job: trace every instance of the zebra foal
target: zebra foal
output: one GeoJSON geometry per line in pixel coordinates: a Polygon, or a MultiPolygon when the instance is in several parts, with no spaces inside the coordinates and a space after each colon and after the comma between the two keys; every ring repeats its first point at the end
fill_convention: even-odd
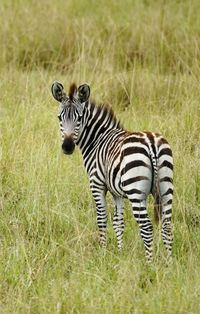
{"type": "Polygon", "coordinates": [[[155,217],[161,221],[162,225],[162,238],[167,251],[167,256],[171,258],[172,244],[171,217],[172,213],[173,183],[173,161],[171,148],[165,138],[157,133],[145,132],[140,132],[132,133],[125,130],[116,118],[112,110],[108,107],[103,105],[99,106],[90,100],[90,88],[86,83],[78,87],[74,84],[70,86],[68,96],[65,92],[62,84],[58,82],[54,82],[51,88],[53,96],[60,104],[59,115],[60,129],[62,137],[62,149],[65,154],[72,154],[77,144],[82,152],[85,167],[89,176],[90,182],[90,187],[96,206],[98,229],[99,227],[100,245],[106,246],[106,225],[107,221],[106,204],[106,194],[108,190],[112,194],[115,204],[115,209],[113,221],[113,227],[116,233],[118,248],[121,249],[124,229],[123,210],[123,199],[128,198],[132,205],[133,214],[139,226],[141,236],[144,242],[146,257],[148,261],[152,260],[153,227],[147,212],[147,198],[149,194],[153,194],[155,201],[155,217]]]}

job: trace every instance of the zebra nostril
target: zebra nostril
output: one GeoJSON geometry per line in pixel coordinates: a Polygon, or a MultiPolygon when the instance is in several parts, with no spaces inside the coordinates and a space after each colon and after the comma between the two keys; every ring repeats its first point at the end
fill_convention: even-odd
{"type": "Polygon", "coordinates": [[[66,137],[63,142],[62,147],[63,153],[66,154],[72,154],[74,150],[75,146],[73,139],[70,137],[66,137]]]}

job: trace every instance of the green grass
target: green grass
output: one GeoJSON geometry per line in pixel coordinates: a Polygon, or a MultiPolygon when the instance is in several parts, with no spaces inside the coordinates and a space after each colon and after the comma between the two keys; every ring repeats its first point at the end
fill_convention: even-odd
{"type": "MultiPolygon", "coordinates": [[[[199,86],[200,66],[200,42],[199,1],[108,1],[37,1],[6,1],[2,0],[0,13],[3,18],[0,27],[0,84],[1,88],[0,103],[0,177],[0,313],[185,313],[200,313],[200,171],[200,90],[199,86]],[[124,248],[120,254],[116,248],[116,241],[112,226],[113,207],[111,197],[108,197],[109,220],[108,225],[108,245],[105,251],[99,247],[94,204],[89,189],[88,179],[82,163],[82,159],[78,148],[72,156],[66,157],[61,153],[59,128],[57,118],[57,106],[50,93],[50,85],[56,79],[62,81],[66,87],[73,81],[80,83],[87,81],[91,86],[92,97],[99,102],[109,103],[126,128],[133,131],[150,130],[162,133],[169,141],[173,149],[175,166],[175,189],[173,209],[174,241],[172,266],[166,267],[164,249],[160,238],[159,227],[155,227],[154,248],[155,258],[152,266],[146,266],[143,246],[138,232],[138,228],[131,214],[130,204],[126,201],[124,248]]],[[[150,198],[150,213],[152,218],[152,202],[150,198]]]]}

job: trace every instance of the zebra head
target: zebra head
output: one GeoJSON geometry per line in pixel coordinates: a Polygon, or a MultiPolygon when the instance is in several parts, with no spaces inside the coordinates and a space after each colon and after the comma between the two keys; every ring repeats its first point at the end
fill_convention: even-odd
{"type": "Polygon", "coordinates": [[[60,127],[62,139],[62,149],[65,154],[72,154],[74,150],[77,141],[82,128],[83,122],[83,116],[85,104],[88,100],[90,95],[90,87],[86,84],[81,85],[77,88],[75,83],[71,84],[68,96],[65,92],[62,84],[56,81],[52,85],[51,89],[53,96],[60,104],[59,114],[58,116],[60,123],[60,127]]]}

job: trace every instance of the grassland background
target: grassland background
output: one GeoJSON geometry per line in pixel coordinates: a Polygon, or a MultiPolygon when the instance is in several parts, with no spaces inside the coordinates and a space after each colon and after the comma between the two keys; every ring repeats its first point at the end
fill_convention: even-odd
{"type": "MultiPolygon", "coordinates": [[[[118,1],[66,1],[62,0],[50,1],[1,0],[0,9],[0,139],[1,143],[0,162],[0,313],[185,313],[200,313],[200,134],[200,1],[132,1],[128,0],[118,1]],[[124,249],[120,255],[116,249],[116,241],[111,224],[113,212],[112,201],[108,196],[108,247],[104,252],[98,247],[94,204],[90,195],[87,176],[83,168],[81,156],[77,148],[73,156],[67,158],[61,153],[59,129],[57,119],[57,107],[50,94],[50,85],[56,79],[62,81],[67,87],[72,80],[81,83],[87,81],[91,86],[92,96],[98,101],[110,104],[126,128],[133,131],[150,130],[162,133],[170,142],[174,153],[175,169],[175,190],[173,210],[174,237],[173,262],[169,268],[165,266],[164,251],[160,238],[159,227],[155,227],[155,261],[149,268],[145,263],[143,246],[128,203],[126,203],[124,249]]],[[[150,214],[152,211],[152,202],[150,198],[150,214]]]]}

